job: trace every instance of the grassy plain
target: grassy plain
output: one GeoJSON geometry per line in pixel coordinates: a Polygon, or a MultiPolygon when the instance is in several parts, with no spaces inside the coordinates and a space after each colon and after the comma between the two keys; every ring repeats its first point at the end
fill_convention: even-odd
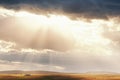
{"type": "Polygon", "coordinates": [[[116,74],[32,74],[28,76],[27,76],[24,74],[0,74],[0,80],[120,80],[120,75],[118,74],[114,75],[116,74]]]}

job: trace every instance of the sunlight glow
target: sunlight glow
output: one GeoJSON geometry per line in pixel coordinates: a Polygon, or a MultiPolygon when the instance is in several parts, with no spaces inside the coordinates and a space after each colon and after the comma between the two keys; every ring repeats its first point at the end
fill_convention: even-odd
{"type": "MultiPolygon", "coordinates": [[[[15,17],[17,24],[19,24],[20,28],[26,30],[30,30],[29,34],[32,36],[30,40],[28,42],[29,45],[35,37],[35,36],[38,37],[40,36],[36,36],[39,32],[40,31],[42,30],[41,35],[41,39],[40,39],[42,43],[41,45],[44,45],[46,38],[47,32],[49,29],[55,31],[56,33],[54,34],[59,34],[65,37],[66,38],[74,38],[76,45],[75,43],[75,47],[80,47],[82,45],[93,46],[91,47],[95,46],[96,50],[97,48],[99,49],[98,45],[101,45],[101,47],[104,47],[108,45],[111,41],[108,39],[104,38],[102,34],[103,34],[104,30],[103,26],[107,25],[108,26],[113,26],[113,21],[109,21],[111,22],[104,20],[92,19],[91,22],[84,21],[83,19],[79,20],[73,20],[69,18],[66,16],[62,15],[58,15],[50,14],[46,15],[30,13],[25,11],[21,11],[17,12],[10,10],[3,10],[4,14],[5,14],[15,17]],[[10,14],[7,14],[8,13],[10,14]],[[70,35],[72,36],[69,36],[70,35]]],[[[28,50],[27,49],[28,52],[32,50],[28,50]]],[[[25,50],[23,50],[23,51],[27,51],[25,50]]],[[[0,11],[1,13],[1,8],[0,11]]],[[[40,38],[35,38],[38,39],[40,38]]],[[[35,41],[37,41],[36,39],[35,41]]]]}
{"type": "Polygon", "coordinates": [[[16,16],[18,20],[21,24],[22,25],[26,26],[28,28],[33,30],[37,30],[41,28],[45,27],[46,29],[51,28],[56,30],[63,35],[66,35],[68,31],[69,32],[70,32],[75,39],[78,43],[76,44],[81,43],[83,43],[88,45],[92,45],[98,43],[105,45],[109,44],[110,42],[110,41],[106,39],[102,36],[103,30],[103,24],[107,24],[109,25],[114,23],[108,23],[107,21],[101,20],[95,20],[95,19],[90,22],[86,22],[81,20],[72,20],[65,16],[61,15],[57,15],[49,14],[48,16],[42,15],[33,14],[28,12],[19,12],[15,14],[17,15],[16,16]]]}
{"type": "Polygon", "coordinates": [[[25,25],[25,26],[33,29],[37,29],[41,27],[41,26],[44,27],[53,27],[56,28],[54,27],[60,28],[60,27],[64,28],[68,26],[70,21],[70,19],[68,17],[64,16],[59,16],[50,14],[47,16],[34,14],[26,12],[19,12],[17,13],[16,13],[15,17],[16,15],[17,19],[21,24],[21,25],[25,25]]]}

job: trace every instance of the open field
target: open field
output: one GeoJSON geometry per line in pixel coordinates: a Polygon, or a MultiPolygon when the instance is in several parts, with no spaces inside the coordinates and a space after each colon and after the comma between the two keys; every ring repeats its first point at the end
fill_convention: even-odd
{"type": "Polygon", "coordinates": [[[0,80],[120,80],[120,75],[105,74],[104,75],[100,74],[102,75],[98,74],[51,74],[53,75],[47,74],[33,74],[29,75],[21,74],[1,74],[0,76],[0,80]]]}

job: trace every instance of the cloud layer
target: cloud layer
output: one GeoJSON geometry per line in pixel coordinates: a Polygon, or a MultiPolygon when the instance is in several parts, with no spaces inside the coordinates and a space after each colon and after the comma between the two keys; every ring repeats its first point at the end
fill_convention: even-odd
{"type": "MultiPolygon", "coordinates": [[[[1,66],[3,71],[6,68],[8,68],[14,65],[16,66],[12,69],[20,69],[24,70],[28,69],[32,70],[36,69],[49,70],[51,69],[57,71],[76,72],[99,71],[109,71],[118,72],[120,71],[119,67],[120,67],[119,63],[120,59],[119,56],[120,48],[119,43],[120,45],[120,27],[119,20],[120,13],[119,9],[120,5],[120,1],[116,0],[10,0],[1,0],[0,3],[1,7],[8,8],[6,9],[0,8],[0,68],[1,66]],[[72,20],[68,18],[66,20],[66,17],[60,16],[60,20],[57,15],[57,19],[49,20],[50,16],[48,17],[44,15],[49,13],[60,14],[66,15],[72,18],[78,18],[85,17],[91,19],[91,22],[86,22],[79,20],[72,20]],[[39,15],[39,19],[35,16],[34,16],[29,13],[30,16],[26,17],[27,16],[19,17],[18,16],[19,10],[25,10],[29,11],[33,13],[42,14],[43,19],[45,20],[39,20],[41,19],[41,15],[39,15]],[[110,18],[110,20],[100,20],[102,19],[106,19],[109,17],[117,17],[116,19],[110,18]],[[36,24],[37,20],[39,24],[37,26],[36,24]],[[33,16],[32,19],[28,17],[33,16]],[[94,18],[100,18],[98,19],[92,19],[94,18]],[[47,22],[51,22],[48,25],[47,22]],[[33,17],[35,17],[35,20],[34,19],[33,17]],[[34,20],[35,22],[33,25],[34,20]],[[58,23],[55,22],[57,21],[58,23]],[[39,26],[38,28],[36,27],[39,26]]],[[[24,13],[23,15],[27,13],[22,12],[24,13]]]]}
{"type": "Polygon", "coordinates": [[[120,6],[120,1],[116,0],[16,0],[18,1],[14,0],[11,1],[7,0],[2,0],[1,2],[0,0],[0,5],[6,7],[4,8],[19,10],[26,10],[37,13],[54,13],[65,14],[69,16],[69,17],[76,18],[82,17],[91,18],[102,18],[106,19],[110,16],[117,17],[115,16],[120,16],[120,10],[119,12],[120,6]]]}
{"type": "MultiPolygon", "coordinates": [[[[88,51],[88,49],[81,48],[81,50],[79,49],[77,49],[65,52],[61,52],[53,50],[43,49],[45,50],[24,49],[18,50],[14,49],[13,45],[11,45],[11,42],[1,41],[2,44],[0,44],[3,49],[0,50],[0,64],[1,70],[50,70],[55,71],[72,72],[81,72],[98,71],[114,72],[118,72],[120,71],[119,67],[120,67],[119,63],[120,57],[119,59],[120,54],[116,52],[117,53],[111,54],[110,54],[107,49],[103,50],[104,48],[100,50],[95,51],[95,48],[90,51],[88,51]],[[11,46],[7,48],[3,45],[9,46],[11,46]],[[14,65],[14,67],[10,67],[14,65]]],[[[112,49],[111,51],[113,51],[112,49]]]]}

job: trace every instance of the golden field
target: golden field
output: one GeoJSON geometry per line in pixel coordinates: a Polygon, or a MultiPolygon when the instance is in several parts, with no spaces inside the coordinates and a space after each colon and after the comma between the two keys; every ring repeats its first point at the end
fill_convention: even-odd
{"type": "Polygon", "coordinates": [[[118,74],[114,75],[116,74],[32,74],[28,75],[24,74],[1,74],[0,76],[0,80],[120,80],[120,75],[118,74]]]}

